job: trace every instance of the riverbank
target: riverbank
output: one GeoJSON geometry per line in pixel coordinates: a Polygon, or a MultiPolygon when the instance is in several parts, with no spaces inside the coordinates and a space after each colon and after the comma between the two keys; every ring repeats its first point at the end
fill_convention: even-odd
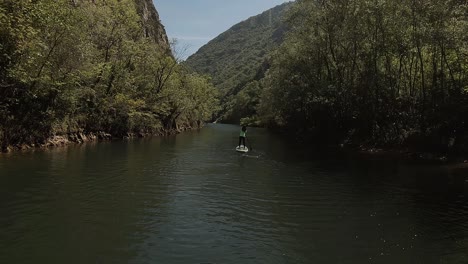
{"type": "Polygon", "coordinates": [[[359,148],[348,148],[345,146],[342,147],[351,152],[356,152],[362,155],[371,156],[382,156],[395,159],[401,159],[419,161],[425,162],[446,164],[447,163],[466,164],[468,168],[468,155],[456,154],[448,152],[444,153],[433,151],[434,152],[426,151],[421,151],[408,149],[386,148],[377,148],[360,146],[359,148]]]}
{"type": "Polygon", "coordinates": [[[181,133],[185,131],[196,130],[202,128],[204,124],[198,123],[195,125],[177,127],[177,129],[164,129],[151,133],[139,132],[141,133],[133,133],[129,132],[124,135],[113,135],[104,131],[92,132],[76,132],[54,135],[41,142],[33,143],[25,143],[11,144],[4,147],[0,150],[0,153],[9,153],[17,151],[26,151],[36,149],[45,149],[57,147],[61,147],[76,144],[83,144],[85,143],[118,140],[137,138],[143,138],[157,136],[167,136],[181,133]]]}

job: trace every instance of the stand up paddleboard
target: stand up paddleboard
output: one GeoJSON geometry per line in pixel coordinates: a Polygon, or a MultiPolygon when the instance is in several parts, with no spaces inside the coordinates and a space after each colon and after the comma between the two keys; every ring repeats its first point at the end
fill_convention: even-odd
{"type": "Polygon", "coordinates": [[[242,146],[237,146],[236,149],[237,152],[243,153],[247,153],[249,151],[248,147],[241,145],[242,146]]]}

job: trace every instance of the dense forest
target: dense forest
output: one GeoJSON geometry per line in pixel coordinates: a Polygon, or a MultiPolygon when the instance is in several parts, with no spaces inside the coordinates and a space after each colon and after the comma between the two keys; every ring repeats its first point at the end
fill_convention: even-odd
{"type": "Polygon", "coordinates": [[[269,68],[267,56],[282,43],[286,29],[285,25],[282,21],[282,16],[291,5],[291,3],[285,3],[239,23],[217,37],[204,46],[196,53],[188,58],[184,64],[197,72],[211,76],[213,84],[222,93],[222,103],[223,107],[218,114],[220,121],[225,122],[238,123],[240,118],[254,115],[260,92],[258,81],[264,77],[265,71],[269,68]]]}
{"type": "Polygon", "coordinates": [[[262,82],[263,90],[257,107],[258,117],[262,124],[295,132],[316,140],[346,143],[386,146],[411,146],[419,149],[468,151],[468,5],[466,1],[448,0],[381,0],[377,1],[361,0],[338,0],[322,1],[298,0],[285,19],[291,29],[287,38],[280,48],[273,53],[270,70],[262,82]]]}
{"type": "Polygon", "coordinates": [[[210,119],[212,113],[217,107],[217,92],[207,79],[184,69],[173,56],[168,45],[164,29],[159,23],[156,11],[151,1],[135,0],[84,1],[56,0],[25,1],[3,0],[0,5],[0,146],[4,152],[10,145],[25,144],[40,144],[53,135],[105,132],[118,137],[131,134],[159,133],[184,127],[198,126],[204,120],[210,119]]]}
{"type": "MultiPolygon", "coordinates": [[[[235,80],[224,83],[223,90],[240,92],[224,103],[224,109],[234,109],[240,116],[232,115],[224,121],[274,128],[300,138],[323,143],[376,147],[410,147],[421,150],[468,151],[468,16],[468,5],[466,1],[450,0],[328,0],[298,0],[290,4],[284,16],[275,19],[281,28],[287,28],[286,36],[278,47],[265,57],[268,61],[263,64],[265,74],[251,82],[241,84],[242,89],[235,83],[247,79],[238,76],[251,67],[255,69],[258,64],[247,60],[240,68],[222,72],[210,64],[211,59],[205,63],[209,68],[200,70],[212,74],[214,79],[235,80]]],[[[229,50],[231,43],[240,42],[250,43],[250,39],[256,39],[250,33],[225,41],[225,33],[219,37],[217,46],[229,50]]],[[[235,27],[238,32],[257,32],[248,29],[250,24],[241,24],[235,27]]],[[[257,52],[257,45],[242,53],[257,52]]],[[[206,53],[202,47],[202,54],[206,53]]]]}
{"type": "Polygon", "coordinates": [[[3,151],[11,144],[40,144],[53,135],[104,132],[119,136],[160,132],[198,125],[217,111],[217,93],[222,94],[222,109],[217,114],[225,122],[264,126],[291,133],[304,139],[342,144],[363,144],[369,146],[409,146],[428,149],[468,151],[468,20],[468,3],[456,0],[378,0],[332,0],[328,1],[302,0],[284,4],[234,26],[202,48],[182,65],[172,55],[164,30],[150,1],[142,0],[78,1],[63,0],[19,1],[5,0],[0,3],[0,145],[3,151]],[[191,70],[211,76],[211,81],[191,70]]]}

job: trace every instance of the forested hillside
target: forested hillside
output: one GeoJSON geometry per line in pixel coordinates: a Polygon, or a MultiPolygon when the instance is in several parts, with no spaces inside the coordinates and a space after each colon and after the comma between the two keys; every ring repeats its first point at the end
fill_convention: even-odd
{"type": "Polygon", "coordinates": [[[197,125],[202,121],[211,118],[211,113],[216,107],[216,90],[203,78],[193,73],[189,73],[175,61],[171,53],[163,26],[159,22],[159,17],[151,1],[145,0],[73,1],[65,0],[18,1],[5,0],[0,3],[0,146],[4,152],[10,145],[25,144],[41,144],[52,135],[65,135],[80,132],[86,133],[101,132],[111,133],[114,137],[130,134],[156,133],[197,125]]]}
{"type": "Polygon", "coordinates": [[[223,105],[223,121],[277,128],[308,140],[370,146],[401,146],[440,151],[468,151],[468,16],[468,5],[465,1],[447,0],[434,0],[374,1],[360,0],[342,1],[338,0],[324,1],[300,0],[275,8],[241,23],[216,38],[188,60],[187,64],[199,72],[209,74],[224,96],[223,105]]]}
{"type": "Polygon", "coordinates": [[[288,15],[287,22],[291,29],[286,41],[273,53],[272,67],[262,82],[263,89],[258,109],[258,117],[263,125],[289,130],[315,140],[385,146],[412,146],[421,149],[463,151],[468,151],[468,5],[466,1],[442,0],[369,1],[365,0],[340,1],[336,0],[322,1],[298,0],[288,15]]]}
{"type": "Polygon", "coordinates": [[[269,10],[257,16],[248,19],[234,26],[204,46],[196,53],[187,59],[185,64],[198,73],[210,75],[214,84],[221,92],[223,96],[223,109],[220,114],[223,122],[239,123],[239,118],[253,115],[255,112],[254,106],[258,103],[259,90],[257,81],[263,77],[264,73],[269,66],[267,60],[268,54],[282,42],[285,31],[284,25],[282,22],[282,16],[292,3],[287,3],[269,10]]]}

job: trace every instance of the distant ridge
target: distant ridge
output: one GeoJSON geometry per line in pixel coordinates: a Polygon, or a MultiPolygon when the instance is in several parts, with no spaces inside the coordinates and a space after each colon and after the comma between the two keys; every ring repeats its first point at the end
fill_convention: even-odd
{"type": "Polygon", "coordinates": [[[213,82],[218,89],[220,89],[224,96],[223,100],[226,107],[221,115],[225,116],[221,119],[225,122],[238,122],[238,117],[231,117],[227,106],[234,96],[244,89],[250,82],[261,79],[268,68],[267,56],[271,51],[282,43],[286,29],[282,19],[284,12],[294,3],[290,2],[275,7],[266,11],[259,15],[250,18],[235,25],[202,47],[194,54],[187,59],[185,63],[188,67],[197,72],[211,76],[213,82]]]}

